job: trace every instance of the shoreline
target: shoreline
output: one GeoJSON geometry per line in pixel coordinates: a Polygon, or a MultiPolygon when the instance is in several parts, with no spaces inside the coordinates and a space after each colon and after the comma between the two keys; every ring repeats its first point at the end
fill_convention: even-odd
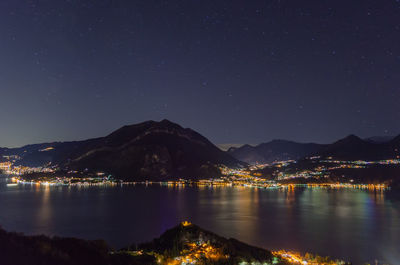
{"type": "Polygon", "coordinates": [[[34,185],[53,186],[100,186],[145,185],[175,186],[186,186],[209,187],[241,187],[265,189],[291,189],[300,187],[309,188],[350,189],[367,190],[389,190],[392,188],[384,184],[375,184],[361,183],[357,184],[345,183],[320,183],[294,184],[290,183],[284,184],[280,183],[272,184],[258,184],[238,182],[225,182],[209,180],[192,181],[188,180],[170,181],[137,181],[133,182],[115,181],[108,181],[100,182],[96,181],[92,182],[68,182],[68,180],[76,180],[76,178],[63,178],[63,180],[33,181],[34,180],[28,181],[18,177],[11,177],[12,183],[10,184],[34,185]]]}

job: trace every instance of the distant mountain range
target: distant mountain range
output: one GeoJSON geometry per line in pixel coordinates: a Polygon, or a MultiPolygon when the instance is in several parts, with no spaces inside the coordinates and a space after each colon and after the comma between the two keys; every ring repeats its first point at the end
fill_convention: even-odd
{"type": "Polygon", "coordinates": [[[322,157],[331,157],[335,159],[346,160],[379,160],[396,158],[400,158],[400,135],[388,141],[380,142],[372,142],[369,140],[364,140],[354,135],[350,135],[345,138],[328,145],[323,146],[316,154],[322,157]]]}
{"type": "Polygon", "coordinates": [[[186,129],[168,120],[164,120],[160,122],[149,121],[134,125],[125,126],[105,137],[73,142],[60,142],[30,145],[19,148],[0,150],[3,155],[18,155],[22,159],[16,162],[28,166],[40,166],[48,164],[57,165],[62,169],[95,172],[105,172],[123,179],[132,180],[150,179],[159,180],[182,177],[195,178],[214,176],[219,175],[218,165],[225,165],[231,167],[238,167],[246,164],[232,157],[227,153],[221,150],[200,134],[190,129],[186,129]]]}
{"type": "Polygon", "coordinates": [[[260,144],[256,146],[245,145],[239,148],[233,147],[228,150],[228,153],[239,160],[251,164],[257,164],[270,163],[275,161],[292,160],[297,160],[309,156],[320,156],[324,158],[332,157],[333,159],[344,160],[376,160],[396,158],[400,155],[400,135],[396,137],[374,137],[363,139],[351,134],[350,136],[330,144],[300,143],[283,140],[274,140],[270,142],[260,144]]]}
{"type": "Polygon", "coordinates": [[[374,137],[370,137],[365,139],[364,140],[374,143],[383,143],[388,142],[395,138],[395,136],[372,136],[374,137]]]}
{"type": "Polygon", "coordinates": [[[237,159],[245,162],[251,164],[260,164],[269,163],[275,161],[292,160],[296,160],[316,152],[323,147],[323,145],[311,143],[298,143],[290,141],[282,140],[274,140],[267,143],[263,143],[256,146],[245,145],[239,148],[231,147],[227,152],[237,159]]]}
{"type": "Polygon", "coordinates": [[[108,136],[81,141],[48,143],[29,145],[18,148],[0,148],[0,159],[5,160],[4,156],[17,156],[21,158],[14,163],[32,167],[50,165],[57,166],[63,170],[71,170],[93,172],[104,172],[125,180],[163,180],[183,177],[192,179],[219,176],[218,166],[239,167],[249,164],[261,164],[286,160],[297,160],[311,156],[331,157],[340,160],[376,160],[396,158],[400,155],[400,135],[396,137],[372,137],[365,139],[352,135],[331,144],[301,143],[283,140],[275,140],[255,146],[246,145],[239,147],[232,147],[226,152],[221,150],[200,134],[188,128],[183,128],[179,125],[167,120],[163,120],[159,122],[149,121],[138,124],[123,127],[115,131],[108,136]]]}

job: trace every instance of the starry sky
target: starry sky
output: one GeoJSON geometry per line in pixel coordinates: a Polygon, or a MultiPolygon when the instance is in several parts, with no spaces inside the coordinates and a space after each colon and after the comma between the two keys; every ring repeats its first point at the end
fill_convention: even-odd
{"type": "Polygon", "coordinates": [[[277,0],[77,0],[1,0],[0,8],[0,146],[20,146],[25,144],[61,140],[77,140],[106,135],[123,125],[165,118],[196,130],[215,143],[259,143],[279,138],[307,142],[328,143],[352,133],[363,137],[400,134],[400,0],[313,0],[301,1],[277,0]]]}

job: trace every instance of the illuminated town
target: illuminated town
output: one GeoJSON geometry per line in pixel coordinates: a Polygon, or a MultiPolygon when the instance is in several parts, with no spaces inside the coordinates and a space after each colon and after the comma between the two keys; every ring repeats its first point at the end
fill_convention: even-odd
{"type": "Polygon", "coordinates": [[[221,176],[214,178],[196,180],[190,179],[178,179],[160,182],[148,181],[133,182],[129,181],[121,181],[114,177],[103,172],[92,173],[72,171],[64,173],[60,173],[56,166],[40,167],[30,167],[17,165],[18,157],[12,157],[3,157],[6,161],[0,163],[0,169],[5,174],[13,177],[12,179],[13,183],[43,185],[110,185],[155,184],[171,186],[182,186],[187,185],[216,187],[217,186],[230,186],[234,187],[239,186],[255,188],[276,189],[300,187],[339,188],[368,189],[375,190],[389,189],[389,183],[362,183],[354,181],[352,178],[341,176],[340,181],[332,181],[330,177],[332,171],[340,169],[363,169],[373,165],[379,165],[383,166],[400,164],[400,159],[396,159],[376,161],[353,161],[319,160],[319,157],[312,157],[308,160],[317,165],[309,169],[291,170],[286,169],[297,165],[298,162],[293,160],[275,162],[270,164],[251,166],[244,168],[238,168],[234,169],[223,166],[220,166],[221,176]],[[262,172],[266,169],[270,169],[273,173],[269,175],[262,172]]]}

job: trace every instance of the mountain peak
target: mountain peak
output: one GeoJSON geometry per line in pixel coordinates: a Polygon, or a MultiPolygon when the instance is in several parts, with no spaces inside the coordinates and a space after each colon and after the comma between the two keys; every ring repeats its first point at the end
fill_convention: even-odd
{"type": "Polygon", "coordinates": [[[355,139],[357,140],[361,140],[361,138],[353,134],[348,135],[347,137],[344,138],[347,139],[345,138],[350,139],[356,140],[355,139]]]}
{"type": "Polygon", "coordinates": [[[180,125],[167,119],[164,119],[158,122],[156,122],[154,123],[161,127],[165,127],[172,128],[185,129],[180,125]]]}
{"type": "Polygon", "coordinates": [[[175,124],[177,123],[171,122],[171,121],[167,119],[164,119],[162,120],[158,123],[167,124],[175,124]]]}
{"type": "Polygon", "coordinates": [[[364,142],[361,138],[353,134],[351,134],[346,137],[336,142],[337,143],[343,143],[360,142],[364,142]]]}
{"type": "Polygon", "coordinates": [[[143,132],[156,128],[170,128],[183,129],[181,126],[166,119],[164,119],[160,121],[149,120],[136,124],[126,125],[115,131],[111,133],[108,137],[126,137],[130,135],[135,135],[141,132],[143,132]]]}

